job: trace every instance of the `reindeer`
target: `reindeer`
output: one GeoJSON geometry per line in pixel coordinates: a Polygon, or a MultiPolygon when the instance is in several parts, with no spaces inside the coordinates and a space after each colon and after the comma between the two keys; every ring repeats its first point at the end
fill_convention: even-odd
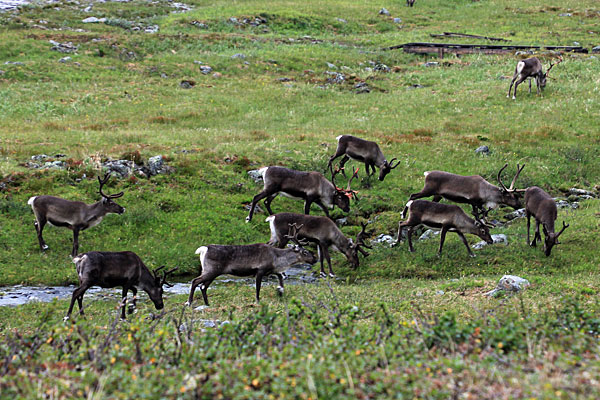
{"type": "Polygon", "coordinates": [[[290,213],[279,213],[268,217],[265,220],[270,223],[271,239],[268,244],[276,246],[280,248],[284,248],[288,241],[287,231],[289,224],[295,224],[301,227],[298,232],[298,238],[302,240],[306,240],[317,244],[319,259],[321,267],[321,276],[326,276],[324,268],[324,257],[328,264],[330,278],[335,276],[332,270],[329,251],[329,247],[333,246],[343,253],[354,268],[359,267],[359,252],[365,256],[370,255],[362,247],[372,248],[363,242],[370,234],[365,232],[366,224],[362,225],[362,231],[358,234],[355,242],[345,236],[333,221],[327,217],[290,213]]]}
{"type": "Polygon", "coordinates": [[[280,282],[277,288],[278,295],[283,295],[284,290],[283,279],[283,272],[294,265],[303,264],[314,264],[317,260],[316,256],[311,252],[303,248],[297,238],[298,231],[302,226],[291,225],[287,237],[296,244],[292,247],[283,249],[275,248],[267,244],[262,243],[246,245],[211,245],[199,247],[194,254],[200,255],[201,269],[201,275],[192,281],[189,297],[186,305],[191,305],[196,287],[200,285],[205,305],[209,305],[206,291],[216,277],[226,274],[237,276],[256,276],[256,302],[260,300],[259,296],[263,277],[274,273],[280,282]]]}
{"type": "Polygon", "coordinates": [[[78,254],[79,241],[78,243],[79,232],[94,226],[100,223],[105,215],[109,213],[123,214],[126,210],[112,200],[123,196],[124,191],[117,194],[107,195],[103,193],[102,188],[107,182],[109,178],[108,172],[103,179],[98,176],[99,186],[99,192],[103,199],[90,205],[77,201],[72,201],[52,196],[45,195],[32,197],[28,200],[28,204],[32,207],[36,220],[34,224],[35,226],[40,247],[43,252],[49,248],[44,241],[42,234],[44,227],[47,222],[55,226],[65,227],[73,231],[73,245],[71,258],[78,254]]]}
{"type": "Polygon", "coordinates": [[[399,224],[397,244],[400,240],[403,227],[408,227],[407,235],[410,252],[414,252],[412,241],[412,236],[413,230],[416,226],[423,225],[435,229],[441,229],[441,239],[438,254],[440,257],[447,232],[456,232],[466,246],[469,256],[474,257],[463,232],[472,234],[478,236],[489,244],[493,244],[493,240],[489,232],[489,228],[484,222],[470,218],[459,206],[439,203],[422,200],[411,201],[406,204],[402,214],[403,219],[406,215],[407,209],[409,212],[409,219],[399,224]]]}
{"type": "Polygon", "coordinates": [[[560,244],[558,240],[559,237],[569,225],[563,221],[563,228],[557,233],[554,232],[554,226],[557,215],[557,210],[556,203],[550,195],[536,185],[528,188],[525,193],[525,208],[527,220],[527,242],[530,246],[535,247],[537,241],[541,241],[541,237],[539,229],[541,223],[545,234],[544,247],[544,252],[546,256],[550,256],[553,245],[560,244]],[[536,229],[533,241],[530,242],[530,218],[533,214],[536,224],[536,229]]]}
{"type": "Polygon", "coordinates": [[[415,2],[415,0],[407,0],[407,6],[412,7],[413,7],[413,6],[415,2]]]}
{"type": "Polygon", "coordinates": [[[412,194],[408,200],[414,200],[425,197],[433,196],[433,202],[439,202],[442,197],[454,202],[471,204],[473,210],[473,214],[476,218],[480,218],[480,211],[484,217],[490,209],[495,209],[498,205],[502,204],[510,206],[517,210],[523,207],[517,194],[525,190],[514,189],[514,185],[525,165],[521,166],[517,165],[517,172],[513,179],[509,188],[507,189],[501,180],[501,174],[508,164],[505,164],[498,173],[497,178],[500,187],[491,184],[479,175],[471,176],[463,176],[441,171],[427,171],[424,173],[425,177],[425,186],[420,192],[412,194]]]}
{"type": "Polygon", "coordinates": [[[513,99],[516,99],[517,86],[522,83],[526,79],[530,78],[529,83],[529,93],[531,93],[531,79],[536,79],[537,94],[541,96],[541,91],[546,85],[548,75],[553,66],[563,61],[563,59],[560,55],[558,63],[551,63],[545,74],[543,71],[543,67],[541,61],[536,57],[529,58],[518,62],[508,92],[507,98],[510,98],[511,89],[512,89],[514,83],[513,99]]]}
{"type": "Polygon", "coordinates": [[[131,251],[117,252],[99,252],[93,251],[77,255],[72,260],[76,266],[80,286],[73,291],[71,302],[67,314],[63,320],[69,320],[76,299],[79,307],[79,314],[84,315],[82,304],[83,294],[92,286],[99,286],[104,288],[123,287],[121,305],[121,319],[125,320],[125,305],[128,291],[131,290],[133,294],[133,306],[135,307],[138,288],[146,291],[158,311],[164,307],[162,296],[163,292],[163,285],[169,286],[166,280],[168,275],[174,272],[177,268],[164,272],[161,278],[157,273],[166,267],[160,267],[152,272],[145,266],[140,257],[131,251]]]}
{"type": "Polygon", "coordinates": [[[328,167],[331,171],[333,161],[340,156],[344,155],[339,164],[339,169],[343,171],[344,164],[351,158],[365,164],[367,176],[369,177],[376,172],[375,167],[378,167],[380,171],[378,179],[382,182],[386,175],[398,166],[400,162],[399,160],[394,166],[395,157],[389,163],[384,156],[377,143],[365,140],[349,135],[341,135],[336,138],[338,141],[336,152],[329,160],[328,167]]]}
{"type": "Polygon", "coordinates": [[[273,199],[280,193],[287,197],[305,199],[304,214],[310,214],[310,207],[313,202],[323,209],[327,217],[330,217],[327,208],[331,208],[335,205],[345,212],[350,212],[350,198],[355,197],[355,192],[350,189],[350,183],[358,174],[357,168],[349,182],[346,190],[339,188],[333,183],[334,175],[331,182],[318,172],[304,172],[276,166],[269,166],[259,170],[263,177],[264,185],[263,191],[254,196],[246,222],[250,222],[257,202],[264,198],[264,203],[269,215],[273,214],[270,205],[273,199]]]}

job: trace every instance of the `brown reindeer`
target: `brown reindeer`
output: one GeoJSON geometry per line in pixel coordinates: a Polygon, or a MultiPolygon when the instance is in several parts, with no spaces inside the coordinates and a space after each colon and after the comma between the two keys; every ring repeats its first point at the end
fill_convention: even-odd
{"type": "Polygon", "coordinates": [[[525,208],[527,220],[527,241],[530,246],[535,247],[537,241],[541,241],[541,237],[539,227],[542,225],[545,237],[544,244],[544,252],[546,256],[550,256],[553,246],[560,243],[558,240],[559,237],[569,225],[563,221],[563,228],[557,233],[555,233],[555,221],[557,217],[557,208],[554,199],[542,189],[536,186],[528,188],[525,193],[525,208]],[[530,218],[533,214],[536,224],[536,229],[533,241],[530,242],[530,218]]]}
{"type": "Polygon", "coordinates": [[[531,94],[531,78],[536,80],[537,94],[541,96],[541,91],[546,85],[548,75],[553,66],[563,61],[563,59],[560,55],[558,63],[551,63],[545,74],[543,71],[543,67],[541,61],[536,57],[532,57],[518,62],[516,66],[514,75],[511,82],[507,98],[510,98],[511,89],[512,89],[514,83],[513,99],[516,99],[517,86],[530,77],[529,84],[529,91],[531,94]]]}

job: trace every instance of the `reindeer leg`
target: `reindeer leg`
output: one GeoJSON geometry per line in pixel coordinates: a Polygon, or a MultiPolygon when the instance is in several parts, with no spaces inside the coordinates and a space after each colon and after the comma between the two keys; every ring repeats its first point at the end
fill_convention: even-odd
{"type": "Polygon", "coordinates": [[[328,247],[326,246],[322,246],[324,256],[328,264],[329,273],[329,277],[332,278],[336,277],[335,276],[332,269],[331,262],[330,253],[329,255],[328,247]]]}
{"type": "Polygon", "coordinates": [[[37,216],[36,214],[36,220],[34,223],[34,225],[36,229],[38,240],[40,247],[43,252],[49,248],[46,244],[44,240],[42,235],[43,229],[47,221],[45,217],[37,216]]]}
{"type": "MultiPolygon", "coordinates": [[[[200,276],[192,280],[189,297],[188,298],[188,302],[187,300],[186,305],[191,306],[191,305],[193,301],[194,292],[195,292],[197,286],[202,283],[203,284],[200,289],[202,290],[205,303],[208,307],[208,300],[205,295],[205,289],[202,289],[203,288],[207,288],[207,286],[205,282],[209,281],[210,276],[201,274],[200,276]]],[[[210,281],[212,282],[212,278],[210,281]]]]}
{"type": "Polygon", "coordinates": [[[74,226],[76,227],[73,227],[73,247],[72,251],[71,256],[74,257],[78,254],[79,243],[78,240],[80,228],[78,226],[74,226]]]}
{"type": "MultiPolygon", "coordinates": [[[[529,85],[529,92],[531,95],[531,90],[532,82],[531,84],[532,79],[528,79],[529,85]]],[[[536,78],[536,86],[538,86],[539,89],[539,85],[537,85],[538,84],[537,77],[536,78]]]]}
{"type": "Polygon", "coordinates": [[[346,155],[344,155],[344,156],[341,160],[339,164],[339,167],[344,177],[346,177],[345,173],[344,166],[347,161],[349,161],[349,157],[346,155]]]}
{"type": "Polygon", "coordinates": [[[442,226],[440,237],[440,244],[438,252],[438,256],[441,256],[443,245],[445,240],[446,234],[449,228],[445,226],[442,226]]]}
{"type": "Polygon", "coordinates": [[[519,78],[515,84],[513,95],[513,100],[516,100],[516,94],[518,86],[519,85],[527,78],[519,78]]]}
{"type": "Polygon", "coordinates": [[[458,231],[455,232],[459,235],[459,236],[465,245],[469,254],[470,257],[475,257],[475,255],[472,251],[470,247],[466,238],[462,232],[458,231]]]}
{"type": "Polygon", "coordinates": [[[250,222],[252,219],[253,214],[255,209],[255,207],[258,201],[271,195],[273,193],[271,193],[266,190],[264,190],[258,194],[253,198],[250,209],[249,214],[246,218],[246,222],[250,222]]]}
{"type": "Polygon", "coordinates": [[[337,149],[336,148],[336,153],[332,156],[330,158],[328,162],[328,169],[331,169],[333,161],[337,158],[345,154],[345,148],[341,148],[339,145],[337,149]]]}
{"type": "Polygon", "coordinates": [[[279,273],[275,273],[275,274],[277,277],[279,282],[279,286],[277,288],[277,292],[279,296],[283,296],[284,292],[283,274],[279,273]]]}
{"type": "Polygon", "coordinates": [[[84,283],[74,290],[70,304],[67,314],[64,318],[65,321],[69,319],[72,312],[74,306],[75,300],[81,297],[82,298],[86,290],[90,287],[87,283],[84,283]]]}
{"type": "Polygon", "coordinates": [[[259,269],[257,273],[256,280],[256,300],[258,304],[260,300],[260,290],[262,282],[262,279],[265,274],[265,272],[264,271],[259,269]]]}
{"type": "Polygon", "coordinates": [[[532,241],[531,245],[532,247],[536,247],[538,241],[541,241],[541,237],[539,229],[540,224],[536,217],[536,230],[533,241],[532,241]]]}
{"type": "Polygon", "coordinates": [[[84,315],[84,312],[82,304],[83,296],[84,295],[82,295],[77,298],[77,300],[79,309],[79,313],[80,315],[84,315]]]}
{"type": "Polygon", "coordinates": [[[413,226],[409,226],[408,231],[407,229],[407,234],[409,249],[410,252],[414,252],[415,251],[412,244],[412,240],[413,226]]]}
{"type": "Polygon", "coordinates": [[[518,76],[518,74],[515,74],[512,79],[509,89],[508,93],[507,98],[510,98],[511,89],[512,89],[514,83],[518,76]]]}
{"type": "Polygon", "coordinates": [[[127,291],[128,293],[129,287],[124,285],[123,287],[122,294],[122,298],[120,307],[121,309],[121,319],[124,320],[126,319],[125,311],[126,307],[127,291]]]}
{"type": "Polygon", "coordinates": [[[272,209],[271,209],[270,205],[274,198],[278,196],[277,192],[276,194],[268,196],[264,201],[265,208],[266,208],[269,215],[273,215],[272,209]]]}
{"type": "Polygon", "coordinates": [[[531,246],[535,246],[530,242],[530,219],[531,215],[526,209],[527,227],[527,244],[531,246]]]}
{"type": "Polygon", "coordinates": [[[321,270],[320,268],[320,275],[321,277],[325,277],[326,276],[324,268],[324,251],[322,250],[322,246],[319,242],[317,245],[318,254],[320,263],[321,270]]]}
{"type": "Polygon", "coordinates": [[[133,314],[136,310],[137,292],[137,288],[133,286],[130,289],[133,294],[133,298],[132,303],[128,308],[128,314],[133,314]]]}

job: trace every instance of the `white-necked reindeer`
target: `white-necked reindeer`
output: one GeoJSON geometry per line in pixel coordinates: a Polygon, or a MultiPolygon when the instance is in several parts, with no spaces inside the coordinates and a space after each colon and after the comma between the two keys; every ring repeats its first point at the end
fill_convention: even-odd
{"type": "Polygon", "coordinates": [[[525,206],[527,221],[527,242],[534,248],[537,241],[541,241],[541,237],[539,228],[541,223],[545,235],[544,246],[544,252],[546,256],[550,256],[553,246],[560,243],[558,240],[559,237],[569,225],[563,221],[563,228],[557,233],[555,233],[555,221],[557,217],[557,207],[553,198],[541,188],[534,186],[528,188],[525,193],[525,206]],[[530,218],[533,214],[536,224],[534,239],[530,243],[530,218]]]}
{"type": "Polygon", "coordinates": [[[263,277],[273,274],[277,276],[279,283],[277,290],[278,294],[282,296],[284,290],[283,281],[283,272],[294,265],[303,264],[314,264],[317,260],[316,256],[311,252],[303,248],[297,239],[298,227],[293,225],[289,227],[289,234],[287,238],[295,243],[293,247],[282,249],[276,248],[264,243],[245,245],[212,245],[202,246],[197,249],[195,254],[200,255],[201,269],[201,275],[192,280],[189,297],[186,305],[192,305],[195,288],[199,285],[206,305],[208,306],[207,289],[216,277],[226,274],[237,276],[256,276],[256,301],[259,302],[261,285],[263,277]]]}
{"type": "Polygon", "coordinates": [[[105,215],[109,213],[114,213],[121,214],[126,210],[112,200],[123,196],[124,191],[117,194],[107,195],[103,193],[102,188],[109,178],[108,172],[102,180],[98,176],[99,186],[99,192],[103,199],[91,205],[78,201],[72,201],[52,196],[45,195],[32,197],[28,200],[28,204],[32,207],[36,219],[35,226],[40,247],[43,252],[49,248],[44,241],[42,234],[45,225],[48,223],[55,226],[65,227],[73,231],[73,245],[71,256],[73,257],[78,254],[79,241],[78,243],[79,232],[94,226],[100,223],[105,215]]]}
{"type": "Polygon", "coordinates": [[[508,93],[507,98],[510,98],[511,89],[512,89],[514,83],[513,99],[516,99],[517,87],[524,81],[529,78],[529,91],[531,94],[531,78],[536,80],[537,94],[541,96],[541,90],[546,86],[548,74],[553,67],[564,60],[560,55],[558,63],[550,63],[548,70],[544,73],[541,61],[536,57],[532,57],[518,62],[516,66],[514,75],[511,82],[508,93]]]}

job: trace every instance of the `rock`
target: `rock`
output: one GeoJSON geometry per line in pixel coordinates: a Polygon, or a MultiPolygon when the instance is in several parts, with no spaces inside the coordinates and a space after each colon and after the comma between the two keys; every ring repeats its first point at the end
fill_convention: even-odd
{"type": "Polygon", "coordinates": [[[560,199],[554,199],[556,203],[557,208],[561,209],[566,208],[576,209],[579,207],[579,203],[577,202],[571,202],[571,203],[565,200],[560,199]]]}
{"type": "Polygon", "coordinates": [[[572,13],[563,13],[559,14],[559,17],[571,17],[572,15],[572,13]]]}
{"type": "Polygon", "coordinates": [[[580,196],[596,197],[596,195],[594,192],[582,189],[574,188],[570,188],[569,190],[569,194],[580,196]]]}
{"type": "Polygon", "coordinates": [[[79,47],[75,45],[74,46],[72,42],[60,43],[53,40],[48,41],[53,45],[50,50],[57,51],[63,53],[73,53],[77,51],[79,47]]]}
{"type": "Polygon", "coordinates": [[[569,195],[566,199],[570,202],[577,202],[583,200],[587,200],[595,198],[593,197],[595,196],[585,195],[569,195]]]}
{"type": "MultiPolygon", "coordinates": [[[[508,241],[506,235],[502,234],[493,234],[491,236],[493,240],[493,244],[498,244],[502,243],[506,245],[508,245],[508,241]]],[[[488,245],[488,243],[484,241],[479,241],[481,242],[476,243],[471,246],[474,249],[478,250],[488,245]]]]}
{"type": "Polygon", "coordinates": [[[423,64],[423,66],[428,67],[435,67],[439,66],[439,63],[437,62],[427,62],[423,64]]]}
{"type": "Polygon", "coordinates": [[[46,159],[50,156],[48,156],[44,154],[38,154],[40,155],[35,155],[31,156],[31,160],[36,161],[41,161],[46,159]]]}
{"type": "Polygon", "coordinates": [[[385,234],[381,234],[371,241],[371,244],[377,245],[384,244],[388,245],[390,248],[396,242],[392,236],[390,235],[385,234]]]}
{"type": "Polygon", "coordinates": [[[127,160],[110,160],[103,163],[102,166],[107,169],[108,173],[114,173],[118,174],[121,178],[125,178],[129,177],[132,173],[134,169],[135,165],[133,161],[127,160]]]}
{"type": "Polygon", "coordinates": [[[278,78],[278,81],[281,82],[290,82],[294,80],[288,77],[281,77],[283,78],[278,78]]]}
{"type": "Polygon", "coordinates": [[[442,290],[437,290],[436,293],[436,295],[442,295],[446,293],[442,290]]]}
{"type": "Polygon", "coordinates": [[[397,24],[398,24],[402,23],[402,19],[400,18],[393,18],[393,22],[397,24]]]}
{"type": "Polygon", "coordinates": [[[505,215],[504,218],[508,221],[515,220],[513,219],[521,218],[525,217],[525,210],[526,209],[522,208],[505,215]]]}
{"type": "Polygon", "coordinates": [[[527,51],[516,51],[514,55],[516,56],[525,55],[530,55],[534,54],[533,51],[529,50],[527,51]]]}
{"type": "Polygon", "coordinates": [[[479,147],[475,150],[475,153],[486,155],[489,155],[490,151],[488,146],[487,145],[483,145],[479,147]]]}
{"type": "Polygon", "coordinates": [[[391,69],[386,65],[382,63],[378,63],[374,66],[373,70],[375,71],[386,72],[386,73],[391,71],[391,69]]]}
{"type": "Polygon", "coordinates": [[[325,74],[331,76],[327,80],[329,83],[340,84],[344,82],[345,78],[344,74],[336,72],[330,71],[326,71],[325,74]]]}
{"type": "Polygon", "coordinates": [[[198,65],[202,65],[204,64],[203,62],[198,60],[194,60],[193,63],[198,65]]]}
{"type": "Polygon", "coordinates": [[[5,73],[5,71],[1,70],[0,71],[0,75],[4,75],[5,73]]]}
{"type": "Polygon", "coordinates": [[[262,181],[263,179],[263,177],[259,170],[251,170],[247,172],[251,179],[252,178],[257,183],[262,181]]]}
{"type": "Polygon", "coordinates": [[[337,69],[337,66],[334,64],[327,62],[326,64],[328,68],[333,69],[337,69]]]}
{"type": "Polygon", "coordinates": [[[366,93],[370,93],[371,90],[367,83],[363,82],[360,82],[354,85],[355,90],[356,88],[356,93],[359,94],[366,93]]]}
{"type": "Polygon", "coordinates": [[[8,65],[14,65],[21,66],[26,65],[22,62],[7,61],[3,64],[8,65]]]}
{"type": "Polygon", "coordinates": [[[60,59],[59,60],[60,63],[66,63],[72,60],[73,59],[69,56],[65,56],[67,57],[64,57],[60,59]]]}
{"type": "Polygon", "coordinates": [[[573,44],[573,46],[580,46],[580,43],[576,41],[574,41],[573,44]]]}
{"type": "Polygon", "coordinates": [[[222,76],[222,74],[218,72],[216,72],[212,74],[212,77],[215,78],[221,78],[222,76]]]}
{"type": "Polygon", "coordinates": [[[383,8],[379,10],[378,14],[381,15],[389,16],[391,15],[389,11],[385,8],[383,8]]]}
{"type": "MultiPolygon", "coordinates": [[[[106,18],[89,17],[82,20],[82,23],[104,23],[106,20],[106,18]]],[[[83,11],[87,12],[91,11],[91,5],[90,7],[87,8],[83,11]]]]}
{"type": "Polygon", "coordinates": [[[508,275],[504,275],[500,280],[496,288],[495,289],[484,294],[484,295],[489,297],[494,295],[500,291],[507,291],[513,293],[517,293],[531,285],[527,279],[524,279],[517,276],[508,275]]]}
{"type": "Polygon", "coordinates": [[[336,219],[335,222],[337,226],[343,226],[347,225],[347,217],[343,217],[343,218],[336,219]]]}
{"type": "Polygon", "coordinates": [[[204,23],[197,21],[192,21],[191,24],[201,29],[205,29],[208,28],[208,25],[204,23]]]}
{"type": "Polygon", "coordinates": [[[347,22],[347,20],[340,18],[336,18],[336,22],[337,21],[341,23],[346,24],[347,22]]]}
{"type": "Polygon", "coordinates": [[[209,308],[209,306],[203,305],[197,307],[193,310],[198,311],[202,311],[208,308],[209,308]]]}
{"type": "Polygon", "coordinates": [[[200,70],[202,74],[206,75],[210,74],[213,70],[212,67],[206,65],[202,65],[201,67],[200,65],[200,70]]]}
{"type": "Polygon", "coordinates": [[[435,236],[440,234],[440,231],[435,231],[431,229],[427,229],[418,239],[420,241],[428,240],[434,237],[435,236]]]}
{"type": "Polygon", "coordinates": [[[165,165],[162,155],[159,155],[149,158],[148,163],[148,168],[150,172],[151,176],[156,175],[162,172],[165,165]]]}
{"type": "Polygon", "coordinates": [[[181,88],[186,89],[190,89],[194,87],[196,83],[194,81],[188,80],[182,80],[179,85],[180,85],[181,88]]]}
{"type": "Polygon", "coordinates": [[[66,167],[66,163],[63,161],[57,161],[46,162],[43,166],[39,167],[42,169],[65,169],[66,167]]]}
{"type": "Polygon", "coordinates": [[[246,57],[246,55],[241,53],[237,53],[233,55],[230,57],[233,59],[245,59],[246,57]]]}
{"type": "Polygon", "coordinates": [[[424,88],[424,86],[419,84],[413,84],[408,87],[410,89],[417,89],[424,88]]]}
{"type": "Polygon", "coordinates": [[[159,30],[159,26],[157,25],[150,25],[152,26],[147,26],[144,30],[145,33],[154,34],[152,33],[157,33],[159,30]]]}
{"type": "Polygon", "coordinates": [[[239,24],[238,19],[234,17],[230,17],[228,20],[228,22],[232,24],[237,24],[235,25],[239,24]]]}
{"type": "Polygon", "coordinates": [[[598,46],[596,46],[592,48],[592,53],[600,53],[600,45],[598,46]]]}

